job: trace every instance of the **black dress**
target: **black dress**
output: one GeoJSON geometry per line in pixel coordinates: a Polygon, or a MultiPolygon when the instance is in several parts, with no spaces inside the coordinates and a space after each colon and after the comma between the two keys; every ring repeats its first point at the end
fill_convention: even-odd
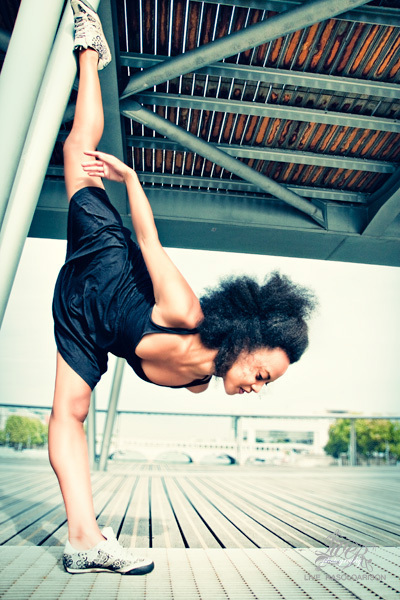
{"type": "MultiPolygon", "coordinates": [[[[150,317],[155,302],[152,283],[139,247],[131,238],[129,230],[124,228],[119,214],[111,204],[104,189],[96,187],[87,187],[78,191],[71,199],[68,217],[67,248],[66,260],[57,279],[53,301],[54,332],[58,350],[65,361],[93,389],[107,369],[108,353],[124,358],[140,378],[150,382],[143,371],[140,358],[135,354],[135,349],[143,336],[152,333],[168,333],[186,335],[197,333],[197,329],[173,328],[156,325],[150,317]]],[[[212,378],[208,376],[180,386],[169,386],[178,388],[206,384],[212,378]]]]}

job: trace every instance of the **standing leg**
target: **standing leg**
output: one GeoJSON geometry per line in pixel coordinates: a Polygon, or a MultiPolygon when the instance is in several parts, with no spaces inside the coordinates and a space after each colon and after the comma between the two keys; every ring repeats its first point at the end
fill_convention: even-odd
{"type": "Polygon", "coordinates": [[[57,359],[57,372],[53,408],[49,424],[49,455],[51,464],[57,476],[63,497],[67,515],[69,541],[76,550],[91,548],[104,539],[97,524],[93,505],[88,454],[87,444],[83,424],[89,408],[91,389],[58,354],[57,359]]]}

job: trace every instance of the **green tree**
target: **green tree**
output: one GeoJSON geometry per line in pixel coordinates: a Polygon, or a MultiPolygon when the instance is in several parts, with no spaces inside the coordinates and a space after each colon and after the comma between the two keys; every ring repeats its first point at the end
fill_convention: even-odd
{"type": "Polygon", "coordinates": [[[339,458],[340,454],[344,453],[348,451],[350,436],[350,419],[338,419],[335,423],[330,426],[329,431],[329,437],[328,442],[324,448],[325,452],[335,458],[339,458]]]}
{"type": "Polygon", "coordinates": [[[389,450],[392,456],[398,460],[400,459],[400,422],[395,422],[397,423],[391,425],[393,425],[392,432],[392,439],[389,443],[389,450]]]}
{"type": "Polygon", "coordinates": [[[4,438],[7,439],[9,444],[14,446],[24,448],[34,446],[42,446],[47,440],[47,428],[39,419],[18,415],[10,415],[7,419],[4,431],[4,438]]]}
{"type": "Polygon", "coordinates": [[[387,420],[358,420],[356,423],[357,447],[359,453],[366,457],[370,457],[375,453],[382,453],[386,451],[386,445],[393,440],[393,434],[394,424],[387,420]]]}
{"type": "MultiPolygon", "coordinates": [[[[395,458],[400,458],[400,424],[381,419],[374,420],[356,419],[355,424],[357,451],[358,454],[367,458],[371,457],[376,453],[384,453],[389,448],[390,455],[395,458]]],[[[348,451],[350,436],[350,419],[339,419],[329,428],[329,439],[324,449],[326,453],[336,458],[348,451]]]]}

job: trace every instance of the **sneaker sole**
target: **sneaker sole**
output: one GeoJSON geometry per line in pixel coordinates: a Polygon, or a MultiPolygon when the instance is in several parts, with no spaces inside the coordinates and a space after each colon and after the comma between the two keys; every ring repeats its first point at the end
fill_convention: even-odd
{"type": "Polygon", "coordinates": [[[105,572],[110,573],[114,573],[124,575],[144,575],[149,573],[154,570],[154,563],[149,564],[126,571],[115,570],[107,568],[100,568],[74,569],[69,568],[65,567],[66,571],[71,574],[97,573],[105,572]]]}
{"type": "Polygon", "coordinates": [[[72,0],[71,5],[76,5],[81,4],[91,11],[94,15],[98,16],[97,13],[90,3],[85,0],[72,0]]]}

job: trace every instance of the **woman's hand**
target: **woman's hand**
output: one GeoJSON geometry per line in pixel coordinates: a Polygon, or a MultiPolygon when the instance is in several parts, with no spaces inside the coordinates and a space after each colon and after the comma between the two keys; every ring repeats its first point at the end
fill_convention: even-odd
{"type": "Polygon", "coordinates": [[[133,173],[133,170],[117,158],[112,155],[96,151],[85,151],[84,153],[95,158],[95,160],[81,163],[83,170],[90,176],[103,178],[118,182],[126,182],[127,178],[133,173]]]}

